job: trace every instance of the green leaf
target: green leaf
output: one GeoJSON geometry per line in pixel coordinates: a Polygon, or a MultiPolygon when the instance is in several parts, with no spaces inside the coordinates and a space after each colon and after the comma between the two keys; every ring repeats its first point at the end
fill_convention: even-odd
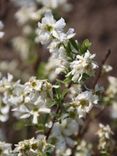
{"type": "Polygon", "coordinates": [[[78,51],[79,50],[78,43],[76,40],[72,39],[70,39],[70,42],[74,49],[78,51]]]}
{"type": "Polygon", "coordinates": [[[46,63],[42,62],[39,66],[38,68],[37,75],[38,78],[42,79],[46,78],[45,71],[45,67],[46,63]]]}
{"type": "Polygon", "coordinates": [[[72,60],[73,59],[72,50],[70,42],[68,42],[67,45],[65,45],[63,44],[64,47],[66,51],[68,57],[72,60]]]}
{"type": "Polygon", "coordinates": [[[79,43],[79,50],[81,55],[86,53],[87,50],[91,47],[92,43],[87,39],[86,40],[85,39],[81,45],[79,43]]]}
{"type": "Polygon", "coordinates": [[[83,81],[87,80],[90,76],[88,74],[84,73],[83,72],[82,79],[83,81]]]}

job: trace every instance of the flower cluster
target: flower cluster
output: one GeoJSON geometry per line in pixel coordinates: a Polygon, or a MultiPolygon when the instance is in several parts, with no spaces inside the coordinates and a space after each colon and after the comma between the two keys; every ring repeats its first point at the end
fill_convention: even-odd
{"type": "Polygon", "coordinates": [[[84,140],[82,140],[78,145],[76,149],[76,153],[75,156],[91,156],[92,154],[92,145],[88,143],[84,140]]]}
{"type": "Polygon", "coordinates": [[[41,137],[36,139],[34,138],[27,140],[21,141],[17,144],[15,149],[14,149],[13,153],[16,153],[17,155],[18,156],[24,156],[26,155],[31,156],[35,156],[39,155],[39,156],[48,154],[52,153],[52,152],[54,148],[54,146],[51,146],[53,145],[47,143],[44,136],[39,136],[41,137]]]}
{"type": "Polygon", "coordinates": [[[107,105],[112,105],[111,114],[112,118],[115,118],[116,120],[117,116],[117,78],[112,76],[110,76],[108,77],[109,85],[106,91],[106,97],[105,95],[104,100],[106,104],[107,105]]]}
{"type": "Polygon", "coordinates": [[[72,101],[70,105],[69,111],[72,112],[76,111],[78,116],[80,117],[78,118],[82,118],[86,116],[86,113],[90,112],[91,108],[92,110],[93,104],[97,104],[98,102],[98,96],[94,94],[90,91],[84,91],[86,92],[82,92],[78,94],[79,95],[75,97],[72,101]]]}
{"type": "MultiPolygon", "coordinates": [[[[6,121],[8,119],[8,115],[10,107],[13,111],[14,115],[18,118],[22,119],[23,118],[28,118],[32,115],[32,123],[38,125],[39,121],[39,117],[43,114],[49,114],[50,118],[50,119],[46,121],[44,126],[48,129],[52,128],[50,135],[48,141],[49,139],[50,144],[55,145],[56,152],[55,150],[55,152],[57,156],[64,156],[71,155],[69,154],[73,151],[70,150],[75,146],[77,142],[78,141],[73,139],[79,134],[79,128],[81,124],[80,118],[85,118],[86,114],[89,113],[93,106],[93,104],[97,104],[98,100],[98,96],[94,93],[91,91],[82,91],[80,84],[71,86],[66,93],[70,94],[71,95],[70,102],[63,102],[65,94],[60,91],[60,86],[58,85],[53,85],[48,82],[45,80],[39,80],[34,77],[31,77],[27,82],[23,84],[19,81],[14,82],[13,80],[13,76],[9,74],[8,73],[8,77],[3,77],[0,81],[1,102],[3,103],[1,110],[2,116],[0,116],[0,120],[2,121],[6,121]],[[52,106],[57,104],[62,104],[63,109],[66,109],[66,113],[63,111],[61,111],[61,116],[58,117],[57,121],[54,121],[54,125],[52,122],[52,118],[55,113],[56,112],[52,110],[52,106]]],[[[39,148],[41,146],[39,146],[34,145],[38,143],[39,142],[33,138],[34,139],[19,142],[19,143],[15,149],[15,152],[18,153],[18,156],[23,156],[25,153],[29,155],[31,154],[36,155],[37,149],[33,149],[33,145],[39,148]]]]}
{"type": "Polygon", "coordinates": [[[34,138],[27,140],[21,141],[17,144],[15,146],[14,150],[12,150],[11,146],[12,145],[4,142],[0,142],[0,155],[3,156],[27,156],[25,155],[31,156],[35,156],[39,155],[37,156],[46,155],[52,153],[53,149],[54,151],[54,146],[46,142],[45,138],[44,136],[40,136],[40,137],[36,139],[34,138]]]}
{"type": "MultiPolygon", "coordinates": [[[[34,51],[36,56],[37,47],[37,43],[36,45],[34,38],[35,38],[35,30],[37,26],[37,23],[42,17],[44,13],[50,10],[56,10],[60,8],[60,9],[65,8],[62,10],[69,11],[73,8],[72,7],[67,1],[68,0],[43,0],[29,1],[25,0],[25,1],[26,2],[22,4],[22,1],[21,1],[20,9],[16,12],[15,16],[17,20],[19,26],[22,26],[22,35],[20,36],[15,37],[13,40],[13,45],[16,50],[20,56],[22,60],[26,60],[30,59],[30,55],[34,55],[34,51]]],[[[17,5],[17,3],[19,4],[20,2],[18,1],[13,0],[17,5]]]]}
{"type": "Polygon", "coordinates": [[[68,75],[72,75],[73,76],[72,79],[74,82],[80,81],[81,80],[84,73],[89,75],[93,75],[94,73],[94,69],[98,68],[97,67],[97,66],[93,61],[93,60],[95,56],[94,53],[92,56],[88,50],[84,55],[84,56],[77,55],[76,57],[76,61],[75,59],[74,61],[70,63],[71,72],[69,73],[68,74],[68,75]]]}
{"type": "Polygon", "coordinates": [[[57,21],[54,18],[51,12],[50,11],[46,13],[45,12],[45,16],[42,19],[41,24],[39,21],[37,32],[36,30],[37,36],[36,41],[41,43],[42,45],[46,45],[51,55],[51,59],[49,61],[53,62],[57,62],[54,60],[58,60],[58,62],[55,66],[55,73],[59,74],[60,73],[62,72],[67,73],[66,76],[67,77],[72,77],[72,81],[76,82],[82,80],[84,74],[90,76],[92,76],[94,73],[94,69],[98,68],[97,67],[97,65],[93,60],[95,56],[94,54],[92,55],[86,47],[87,46],[86,43],[83,43],[82,47],[79,47],[79,43],[72,38],[75,36],[74,29],[70,28],[67,32],[64,32],[64,29],[66,25],[65,20],[62,18],[57,21]],[[83,47],[85,49],[82,51],[83,47]],[[57,66],[58,64],[58,68],[57,66]]]}
{"type": "Polygon", "coordinates": [[[12,153],[11,144],[6,143],[4,142],[0,142],[0,155],[3,156],[12,156],[12,153]]]}
{"type": "Polygon", "coordinates": [[[103,126],[105,125],[101,124],[99,125],[99,129],[97,133],[99,137],[99,146],[98,147],[101,152],[102,153],[106,153],[109,149],[110,151],[111,142],[112,144],[111,140],[111,136],[113,133],[109,125],[103,126]]]}
{"type": "Polygon", "coordinates": [[[69,118],[67,119],[63,119],[61,123],[57,122],[54,125],[52,130],[52,134],[50,136],[50,138],[49,138],[52,143],[55,144],[56,151],[56,155],[58,156],[62,156],[62,155],[66,150],[67,152],[68,147],[72,148],[73,146],[74,148],[75,143],[73,139],[72,138],[73,136],[77,136],[77,135],[79,131],[79,123],[78,119],[75,119],[69,118]]]}
{"type": "MultiPolygon", "coordinates": [[[[16,13],[16,16],[19,20],[19,24],[23,26],[23,33],[27,36],[17,38],[14,43],[16,47],[22,51],[23,58],[26,59],[31,48],[34,42],[41,43],[50,52],[50,57],[44,69],[42,69],[46,76],[43,79],[38,79],[38,77],[31,76],[28,81],[23,82],[20,80],[14,81],[14,77],[10,74],[5,77],[0,75],[0,122],[6,122],[9,118],[9,114],[12,118],[12,114],[18,122],[21,119],[28,119],[24,121],[33,128],[36,129],[35,138],[25,140],[18,142],[11,150],[11,145],[0,141],[0,156],[48,156],[52,155],[57,156],[90,156],[95,153],[95,149],[99,151],[100,154],[110,153],[114,152],[110,149],[111,141],[111,136],[113,133],[109,125],[105,126],[100,123],[97,134],[99,138],[99,144],[97,145],[90,144],[90,142],[84,134],[88,134],[88,130],[94,130],[96,126],[90,128],[90,120],[97,117],[96,111],[92,109],[103,106],[98,103],[104,102],[109,104],[116,101],[117,89],[117,78],[109,77],[110,86],[106,89],[105,97],[103,97],[101,88],[98,88],[97,79],[92,88],[89,88],[85,80],[86,80],[95,75],[95,70],[98,66],[94,59],[96,54],[91,54],[89,49],[90,49],[91,44],[88,39],[80,43],[75,39],[75,33],[73,28],[71,28],[66,31],[66,21],[62,18],[56,20],[50,9],[55,9],[66,3],[66,0],[38,0],[39,4],[44,5],[39,11],[35,6],[28,8],[24,7],[16,13]],[[35,32],[32,28],[36,27],[35,23],[38,21],[38,27],[35,32]],[[21,48],[18,43],[18,42],[23,44],[21,48]],[[45,78],[46,77],[50,78],[51,82],[45,78]],[[33,24],[30,26],[31,20],[33,24]]],[[[103,65],[102,70],[106,67],[103,65]]],[[[107,71],[110,71],[109,67],[107,71]]],[[[16,68],[15,66],[12,70],[16,68]]],[[[37,72],[37,76],[39,76],[37,72]]]]}
{"type": "Polygon", "coordinates": [[[2,101],[4,105],[2,106],[5,106],[1,108],[1,112],[4,117],[4,118],[1,116],[0,120],[5,121],[6,121],[8,117],[8,112],[11,105],[13,111],[18,112],[14,114],[16,115],[15,116],[23,118],[29,118],[31,115],[33,118],[33,123],[36,124],[38,123],[38,118],[40,114],[47,113],[47,115],[51,111],[49,107],[47,107],[48,103],[49,100],[53,98],[52,91],[52,85],[45,80],[38,80],[34,77],[30,78],[30,80],[24,84],[21,84],[20,81],[14,82],[11,80],[13,79],[12,75],[8,74],[8,78],[4,78],[4,76],[0,82],[0,89],[2,93],[3,91],[3,96],[2,101]]]}

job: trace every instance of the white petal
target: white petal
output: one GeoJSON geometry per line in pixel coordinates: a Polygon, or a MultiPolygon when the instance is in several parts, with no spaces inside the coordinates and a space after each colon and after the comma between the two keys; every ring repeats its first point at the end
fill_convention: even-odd
{"type": "Polygon", "coordinates": [[[33,118],[32,122],[33,124],[37,124],[38,122],[38,118],[39,114],[37,114],[37,112],[33,114],[33,118]]]}
{"type": "Polygon", "coordinates": [[[59,30],[63,29],[66,25],[65,20],[62,18],[56,22],[55,27],[55,28],[59,30]]]}
{"type": "Polygon", "coordinates": [[[40,107],[39,112],[46,113],[50,113],[50,109],[48,108],[41,108],[40,107]]]}
{"type": "Polygon", "coordinates": [[[20,117],[22,119],[29,118],[30,116],[30,114],[25,114],[20,117]]]}
{"type": "Polygon", "coordinates": [[[5,33],[4,32],[0,32],[0,38],[2,38],[3,37],[5,33]]]}

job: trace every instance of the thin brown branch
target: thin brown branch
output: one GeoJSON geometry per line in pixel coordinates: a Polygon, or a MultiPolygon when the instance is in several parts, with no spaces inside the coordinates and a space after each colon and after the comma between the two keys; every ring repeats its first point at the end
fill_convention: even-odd
{"type": "MultiPolygon", "coordinates": [[[[88,130],[89,124],[92,120],[98,118],[100,115],[104,110],[104,109],[105,108],[101,109],[99,113],[95,115],[95,117],[93,119],[89,117],[91,116],[87,116],[87,121],[86,119],[85,125],[86,126],[82,127],[81,131],[78,133],[77,138],[81,139],[82,138],[83,138],[85,134],[86,134],[88,130]]],[[[109,49],[106,55],[102,61],[99,67],[99,71],[97,76],[94,82],[93,87],[94,89],[99,80],[101,76],[103,68],[103,66],[106,62],[111,53],[111,50],[109,49]]],[[[75,145],[72,150],[72,152],[71,156],[74,156],[77,146],[78,145],[75,145]]]]}
{"type": "Polygon", "coordinates": [[[97,76],[94,82],[93,87],[94,89],[99,80],[102,74],[103,67],[109,57],[111,53],[111,50],[109,49],[106,54],[106,55],[102,61],[99,67],[99,71],[97,76]]]}
{"type": "Polygon", "coordinates": [[[60,109],[60,104],[56,110],[55,114],[56,114],[52,121],[52,125],[50,129],[48,131],[46,135],[46,139],[47,141],[49,137],[53,128],[54,124],[56,120],[56,116],[58,113],[60,109]]]}
{"type": "Polygon", "coordinates": [[[8,12],[9,0],[0,0],[0,19],[2,19],[3,20],[6,16],[8,12]]]}

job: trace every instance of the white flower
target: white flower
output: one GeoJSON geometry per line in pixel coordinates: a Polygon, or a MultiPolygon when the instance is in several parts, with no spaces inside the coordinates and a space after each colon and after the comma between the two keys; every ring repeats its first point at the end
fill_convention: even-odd
{"type": "Polygon", "coordinates": [[[67,4],[67,0],[36,0],[41,3],[43,3],[41,4],[48,8],[55,9],[59,7],[60,6],[65,6],[67,4]]]}
{"type": "Polygon", "coordinates": [[[46,73],[48,77],[48,79],[52,81],[56,79],[58,74],[59,73],[55,73],[55,70],[59,65],[60,64],[57,58],[50,57],[45,67],[46,73]]]}
{"type": "Polygon", "coordinates": [[[54,52],[56,53],[52,53],[51,57],[49,58],[48,63],[47,63],[45,68],[47,73],[47,75],[51,81],[52,80],[56,79],[57,76],[59,76],[57,75],[63,72],[64,73],[66,73],[67,67],[69,64],[67,60],[67,55],[66,57],[65,49],[63,47],[59,47],[61,48],[56,50],[59,50],[54,52]]]}
{"type": "Polygon", "coordinates": [[[5,77],[2,78],[2,80],[0,80],[0,91],[7,90],[5,89],[11,88],[12,80],[13,80],[13,76],[12,75],[8,73],[7,78],[5,77]]]}
{"type": "Polygon", "coordinates": [[[110,76],[108,77],[109,85],[109,86],[106,92],[107,95],[111,98],[116,98],[117,92],[117,78],[112,76],[110,76]]]}
{"type": "Polygon", "coordinates": [[[13,45],[16,50],[18,53],[18,55],[19,53],[22,60],[26,60],[28,58],[30,50],[30,43],[28,39],[22,36],[17,36],[19,37],[15,37],[12,41],[13,41],[13,45]]]}
{"type": "Polygon", "coordinates": [[[64,44],[65,46],[66,44],[69,40],[70,39],[74,37],[75,35],[74,30],[75,29],[71,28],[68,30],[69,31],[65,33],[61,31],[56,32],[55,37],[54,35],[55,39],[54,38],[48,47],[50,53],[56,53],[57,52],[59,48],[57,47],[61,47],[59,46],[64,44]]]}
{"type": "Polygon", "coordinates": [[[1,31],[1,28],[2,30],[4,26],[2,22],[0,20],[0,37],[1,39],[4,35],[4,32],[1,31]]]}
{"type": "MultiPolygon", "coordinates": [[[[67,61],[67,56],[64,48],[62,47],[61,46],[58,52],[58,66],[57,68],[56,66],[55,73],[57,73],[58,74],[62,72],[66,73],[67,68],[69,64],[68,59],[67,61]]],[[[57,59],[57,56],[55,56],[56,57],[57,59]]],[[[56,54],[55,53],[55,55],[56,55],[56,54]]]]}
{"type": "Polygon", "coordinates": [[[8,113],[11,106],[14,113],[14,115],[18,118],[27,118],[32,117],[32,122],[35,124],[39,123],[38,122],[38,117],[42,114],[49,114],[51,110],[50,109],[48,106],[49,101],[53,99],[53,93],[52,89],[53,87],[50,83],[45,80],[39,80],[35,78],[37,77],[31,77],[28,82],[24,83],[26,84],[21,84],[20,81],[14,82],[12,81],[13,77],[12,75],[8,74],[8,78],[3,77],[0,81],[0,90],[3,95],[1,97],[1,103],[0,116],[0,120],[2,121],[6,121],[8,118],[8,113]]]}
{"type": "Polygon", "coordinates": [[[16,15],[15,15],[17,19],[19,24],[22,25],[26,24],[28,21],[33,19],[34,14],[36,10],[36,6],[34,5],[30,6],[27,6],[29,7],[25,6],[21,7],[16,13],[16,15]]]}
{"type": "Polygon", "coordinates": [[[17,116],[19,115],[20,117],[19,118],[23,119],[27,118],[32,117],[32,122],[33,124],[37,124],[38,123],[38,119],[41,114],[49,114],[51,110],[49,108],[43,107],[39,107],[41,108],[36,107],[28,108],[27,106],[23,105],[19,106],[21,107],[17,107],[12,110],[16,112],[20,114],[16,114],[18,115],[17,116]]]}
{"type": "Polygon", "coordinates": [[[106,151],[109,149],[112,144],[111,145],[112,141],[112,138],[111,137],[113,133],[109,125],[104,126],[103,124],[99,124],[99,129],[97,133],[97,134],[99,138],[99,145],[98,146],[99,150],[106,151]]]}
{"type": "Polygon", "coordinates": [[[10,106],[6,104],[3,104],[2,100],[0,98],[0,121],[2,122],[6,122],[8,120],[9,116],[9,114],[10,106]]]}
{"type": "Polygon", "coordinates": [[[46,98],[45,96],[48,94],[52,99],[53,95],[52,90],[52,85],[46,80],[39,80],[35,78],[37,77],[31,77],[28,82],[25,83],[25,93],[29,93],[35,91],[33,92],[37,91],[35,92],[42,94],[40,95],[44,97],[43,98],[45,97],[46,98]]]}
{"type": "MultiPolygon", "coordinates": [[[[31,77],[28,82],[27,81],[24,85],[22,84],[17,84],[13,89],[12,93],[7,100],[7,98],[5,103],[9,103],[12,105],[13,109],[14,112],[18,112],[14,114],[16,115],[14,116],[21,118],[27,118],[32,117],[32,122],[33,124],[37,124],[38,122],[38,118],[40,115],[41,114],[45,114],[50,113],[50,108],[48,108],[48,99],[49,101],[52,97],[53,99],[52,86],[52,85],[45,80],[39,80],[34,77],[31,77]]],[[[7,97],[9,96],[5,96],[7,97]]]]}
{"type": "Polygon", "coordinates": [[[79,118],[85,117],[86,113],[87,113],[92,109],[93,105],[93,104],[97,104],[98,100],[98,97],[96,95],[92,95],[94,94],[90,91],[84,91],[86,92],[82,92],[71,102],[71,106],[75,108],[76,108],[76,110],[78,114],[79,118]]]}
{"type": "Polygon", "coordinates": [[[39,94],[36,97],[35,93],[33,94],[31,96],[31,94],[25,97],[24,98],[24,103],[19,104],[21,105],[16,105],[13,110],[14,111],[19,113],[20,118],[27,118],[32,117],[32,122],[33,124],[37,124],[38,123],[38,119],[41,114],[49,114],[51,110],[46,106],[47,104],[47,100],[42,98],[39,94]]]}
{"type": "Polygon", "coordinates": [[[10,107],[11,106],[9,102],[9,96],[12,90],[13,86],[13,80],[12,82],[13,76],[10,74],[9,73],[7,77],[8,78],[4,77],[0,80],[0,94],[1,92],[0,99],[0,120],[1,122],[5,122],[7,121],[9,117],[9,113],[10,107]]]}
{"type": "Polygon", "coordinates": [[[75,59],[74,61],[70,63],[71,72],[69,72],[67,76],[72,75],[72,81],[76,82],[81,80],[84,73],[90,75],[91,77],[94,73],[94,69],[98,68],[97,67],[96,63],[93,61],[93,60],[95,56],[95,54],[91,55],[89,51],[87,49],[87,51],[84,55],[80,56],[82,55],[77,55],[76,61],[75,59]]]}
{"type": "Polygon", "coordinates": [[[80,145],[79,143],[76,149],[75,156],[91,156],[92,154],[91,150],[92,148],[91,144],[88,143],[84,140],[83,139],[80,143],[80,145]]]}
{"type": "Polygon", "coordinates": [[[69,97],[72,99],[76,97],[80,92],[81,94],[82,89],[81,88],[81,84],[74,84],[70,87],[69,91],[70,89],[69,97]]]}
{"type": "Polygon", "coordinates": [[[117,119],[117,101],[113,101],[112,103],[111,114],[112,118],[117,119]]]}
{"type": "Polygon", "coordinates": [[[97,133],[100,138],[105,137],[103,138],[110,139],[110,137],[113,133],[109,125],[106,125],[106,126],[100,123],[99,125],[99,129],[97,133]]]}
{"type": "Polygon", "coordinates": [[[14,148],[14,153],[17,154],[19,155],[17,156],[22,156],[26,155],[31,156],[36,156],[40,153],[45,154],[45,156],[47,151],[48,153],[48,146],[50,151],[50,147],[52,151],[54,149],[54,145],[53,147],[52,145],[47,143],[45,137],[46,136],[41,136],[40,138],[40,135],[37,139],[33,138],[28,140],[21,141],[17,144],[15,150],[14,148]]]}
{"type": "Polygon", "coordinates": [[[8,61],[1,61],[0,64],[0,71],[2,72],[6,72],[4,73],[8,72],[8,71],[13,73],[15,71],[16,73],[18,62],[15,60],[14,60],[10,62],[8,61]]]}
{"type": "Polygon", "coordinates": [[[69,118],[67,119],[63,119],[61,123],[55,123],[53,128],[49,139],[52,140],[56,140],[55,145],[57,146],[55,146],[57,151],[57,155],[58,153],[60,154],[61,152],[61,156],[63,152],[67,149],[67,145],[69,145],[69,147],[73,147],[75,143],[73,140],[72,138],[71,140],[71,136],[76,136],[78,134],[79,130],[79,125],[78,121],[74,119],[69,118]]]}
{"type": "Polygon", "coordinates": [[[72,150],[69,148],[65,148],[67,149],[62,150],[58,148],[57,150],[56,148],[56,156],[70,156],[72,154],[72,150]]]}
{"type": "Polygon", "coordinates": [[[103,65],[103,73],[107,73],[111,71],[113,69],[111,65],[103,65]]]}
{"type": "Polygon", "coordinates": [[[12,153],[11,148],[11,144],[3,142],[0,142],[0,155],[3,156],[12,156],[11,151],[12,153]]]}
{"type": "Polygon", "coordinates": [[[53,16],[51,12],[49,10],[42,19],[42,20],[41,24],[39,21],[38,26],[38,28],[36,32],[38,36],[37,35],[36,41],[41,42],[41,44],[48,44],[52,39],[52,38],[56,36],[57,32],[58,31],[62,31],[66,24],[63,18],[59,19],[61,20],[56,21],[53,16]]]}

